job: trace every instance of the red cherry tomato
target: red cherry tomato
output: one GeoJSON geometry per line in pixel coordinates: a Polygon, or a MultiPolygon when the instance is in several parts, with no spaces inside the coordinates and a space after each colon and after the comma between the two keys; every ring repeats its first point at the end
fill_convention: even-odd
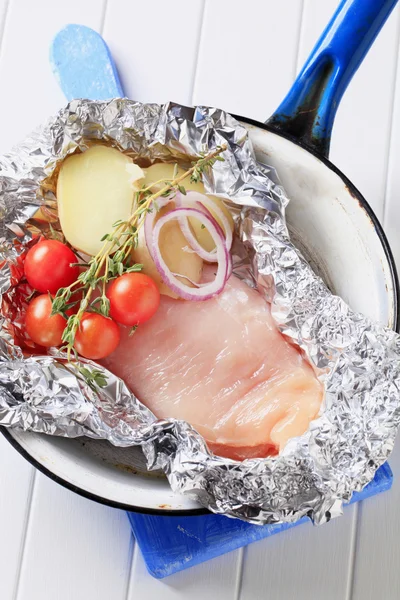
{"type": "Polygon", "coordinates": [[[80,355],[86,358],[95,360],[104,358],[113,352],[118,346],[120,339],[120,332],[117,324],[111,319],[105,317],[97,313],[87,313],[86,311],[83,315],[80,325],[75,337],[74,347],[80,355]]]}
{"type": "Polygon", "coordinates": [[[62,334],[67,323],[65,318],[60,315],[51,316],[52,302],[47,293],[37,297],[30,302],[27,309],[25,322],[26,330],[31,339],[37,344],[46,347],[57,346],[62,343],[62,334]]]}
{"type": "Polygon", "coordinates": [[[152,278],[142,273],[126,273],[113,281],[109,287],[107,293],[110,303],[110,316],[118,322],[125,325],[132,326],[138,325],[145,322],[153,316],[157,310],[160,302],[160,294],[158,288],[152,278]]]}
{"type": "Polygon", "coordinates": [[[70,265],[77,262],[77,258],[70,248],[64,244],[56,240],[45,240],[40,242],[30,249],[27,254],[24,265],[25,276],[32,287],[41,292],[49,292],[54,295],[60,288],[69,286],[76,280],[80,272],[78,266],[72,267],[70,265]]]}

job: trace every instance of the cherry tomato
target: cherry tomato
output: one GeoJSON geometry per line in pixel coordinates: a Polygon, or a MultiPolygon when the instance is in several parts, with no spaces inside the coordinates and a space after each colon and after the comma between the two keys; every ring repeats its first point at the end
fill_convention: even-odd
{"type": "Polygon", "coordinates": [[[138,325],[145,322],[153,316],[157,310],[160,302],[160,293],[153,279],[142,273],[126,273],[113,281],[109,287],[107,293],[110,303],[110,316],[118,322],[125,325],[132,326],[138,325]]]}
{"type": "Polygon", "coordinates": [[[119,344],[120,338],[120,332],[118,326],[113,320],[96,313],[89,313],[85,312],[83,315],[80,325],[75,337],[74,347],[80,355],[86,358],[95,360],[104,358],[113,352],[119,344]]]}
{"type": "Polygon", "coordinates": [[[41,292],[49,292],[54,295],[60,288],[69,286],[76,280],[80,272],[78,266],[72,267],[70,265],[77,262],[77,258],[70,248],[64,244],[56,240],[45,240],[40,242],[30,249],[27,254],[24,265],[25,276],[32,287],[41,292]]]}
{"type": "Polygon", "coordinates": [[[46,293],[33,299],[29,304],[27,309],[25,322],[26,330],[31,339],[37,344],[46,347],[57,346],[62,343],[62,334],[67,323],[65,318],[60,315],[51,316],[52,302],[50,298],[46,293]]]}

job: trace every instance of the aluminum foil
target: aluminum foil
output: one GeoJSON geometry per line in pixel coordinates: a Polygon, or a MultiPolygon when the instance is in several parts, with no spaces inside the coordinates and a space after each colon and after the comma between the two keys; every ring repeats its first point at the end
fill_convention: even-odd
{"type": "MultiPolygon", "coordinates": [[[[87,436],[104,439],[117,446],[142,445],[150,469],[163,469],[174,491],[190,495],[212,511],[260,524],[292,522],[307,514],[317,524],[341,514],[343,503],[349,501],[353,492],[362,490],[392,450],[400,418],[400,337],[350,309],[341,299],[331,294],[291,243],[285,223],[286,196],[272,169],[256,162],[246,129],[223,111],[204,107],[189,108],[173,104],[161,106],[114,98],[111,102],[73,101],[43,127],[0,160],[0,227],[1,245],[0,282],[2,321],[0,340],[0,425],[67,437],[87,436]],[[225,160],[205,174],[206,191],[228,198],[237,206],[237,230],[241,239],[234,252],[234,273],[257,288],[272,305],[272,313],[281,330],[305,351],[326,389],[322,412],[303,436],[291,440],[278,457],[237,462],[210,454],[202,437],[186,422],[175,420],[159,420],[129,391],[123,382],[108,372],[107,388],[91,390],[74,367],[58,355],[44,356],[33,355],[27,358],[18,345],[24,343],[18,317],[30,290],[17,285],[21,278],[20,256],[36,234],[49,228],[49,221],[58,226],[54,192],[58,166],[68,154],[83,150],[95,143],[105,143],[120,148],[144,165],[160,159],[185,161],[226,142],[225,160]]],[[[86,360],[86,368],[100,368],[86,360]]]]}

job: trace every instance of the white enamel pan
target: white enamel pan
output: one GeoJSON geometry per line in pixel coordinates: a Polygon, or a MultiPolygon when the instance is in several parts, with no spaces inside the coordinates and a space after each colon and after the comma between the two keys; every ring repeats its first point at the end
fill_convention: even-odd
{"type": "MultiPolygon", "coordinates": [[[[328,159],[330,136],[336,108],[346,87],[395,4],[395,0],[346,0],[341,3],[289,93],[277,111],[265,124],[241,117],[236,117],[247,126],[259,161],[275,166],[291,200],[287,216],[293,239],[332,290],[343,298],[351,307],[392,328],[398,328],[398,285],[394,262],[385,236],[380,225],[367,202],[347,178],[328,159]]],[[[116,507],[133,511],[173,515],[203,513],[204,509],[188,498],[172,493],[166,480],[161,476],[146,473],[141,452],[137,449],[116,449],[107,443],[85,439],[71,440],[2,429],[3,433],[13,446],[36,467],[57,482],[86,497],[116,507]]],[[[98,34],[84,27],[71,25],[59,33],[52,46],[52,57],[54,68],[68,99],[83,97],[101,100],[123,95],[116,70],[105,44],[98,34]]]]}

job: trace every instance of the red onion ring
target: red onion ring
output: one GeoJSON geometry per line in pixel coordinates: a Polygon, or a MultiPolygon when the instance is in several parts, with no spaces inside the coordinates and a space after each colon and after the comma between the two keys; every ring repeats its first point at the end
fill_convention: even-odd
{"type": "MultiPolygon", "coordinates": [[[[205,195],[195,191],[189,191],[186,195],[180,194],[176,196],[176,203],[177,207],[189,208],[193,208],[201,210],[213,218],[213,213],[216,214],[222,226],[228,252],[231,248],[232,244],[232,231],[228,220],[223,212],[213,201],[205,195]]],[[[217,262],[215,249],[210,252],[205,250],[200,244],[191,229],[187,218],[181,217],[179,220],[181,230],[190,245],[202,259],[208,262],[217,262]]],[[[216,224],[220,227],[219,223],[216,224]]]]}
{"type": "Polygon", "coordinates": [[[185,275],[180,275],[182,274],[172,272],[172,275],[176,277],[182,278],[188,281],[193,287],[197,287],[200,288],[206,286],[204,285],[208,285],[208,282],[200,283],[198,283],[194,281],[185,275]]]}
{"type": "MultiPolygon", "coordinates": [[[[191,247],[203,260],[212,263],[217,261],[215,249],[209,252],[204,249],[198,241],[191,228],[188,219],[185,217],[180,217],[178,221],[181,230],[184,236],[191,247]]],[[[185,203],[185,197],[183,194],[179,194],[176,203],[177,207],[184,208],[195,208],[213,218],[209,210],[200,202],[189,200],[189,202],[185,203]]],[[[218,224],[216,220],[214,224],[219,227],[221,235],[223,235],[223,231],[218,224]]]]}
{"type": "Polygon", "coordinates": [[[153,259],[162,279],[167,286],[180,297],[187,300],[196,300],[200,301],[209,299],[218,294],[223,290],[230,270],[230,262],[231,258],[226,245],[226,241],[221,230],[214,219],[196,208],[176,208],[160,218],[154,226],[152,244],[153,259]],[[217,272],[214,280],[198,288],[190,288],[179,280],[170,270],[163,259],[159,245],[159,237],[162,227],[168,222],[175,219],[179,219],[182,217],[186,218],[191,217],[198,219],[208,230],[216,246],[216,252],[218,264],[217,272]]]}

